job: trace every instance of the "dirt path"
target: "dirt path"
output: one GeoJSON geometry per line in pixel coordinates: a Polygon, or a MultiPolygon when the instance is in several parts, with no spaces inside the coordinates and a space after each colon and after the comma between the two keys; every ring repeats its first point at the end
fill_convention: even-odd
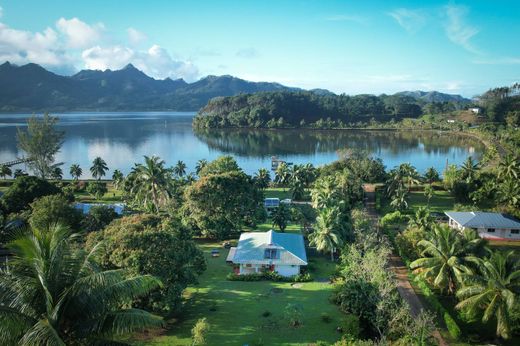
{"type": "MultiPolygon", "coordinates": [[[[394,272],[397,283],[397,289],[402,299],[409,305],[412,316],[417,317],[421,311],[425,309],[419,298],[412,287],[408,278],[408,270],[402,260],[398,255],[392,254],[389,259],[389,265],[393,272],[394,272]]],[[[365,196],[364,203],[367,211],[373,223],[377,224],[379,217],[375,208],[375,189],[374,185],[366,184],[364,186],[365,196]]],[[[447,343],[437,329],[433,332],[433,336],[437,341],[440,346],[447,346],[447,343]]]]}

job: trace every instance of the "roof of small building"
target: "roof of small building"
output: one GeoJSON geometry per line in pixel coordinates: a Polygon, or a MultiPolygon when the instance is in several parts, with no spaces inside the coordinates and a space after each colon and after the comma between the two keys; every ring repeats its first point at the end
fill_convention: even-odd
{"type": "Polygon", "coordinates": [[[476,211],[474,212],[460,212],[450,211],[445,213],[446,215],[460,224],[461,226],[471,228],[495,228],[516,229],[520,229],[520,221],[510,216],[501,213],[483,212],[476,211]]]}
{"type": "Polygon", "coordinates": [[[278,207],[280,203],[280,199],[278,198],[265,198],[264,201],[264,206],[267,207],[278,207]]]}
{"type": "Polygon", "coordinates": [[[249,232],[241,234],[233,260],[234,263],[267,264],[302,265],[307,265],[307,258],[302,234],[282,233],[278,233],[271,230],[267,232],[249,232]],[[275,259],[264,259],[265,249],[278,249],[280,253],[279,257],[275,259]]]}

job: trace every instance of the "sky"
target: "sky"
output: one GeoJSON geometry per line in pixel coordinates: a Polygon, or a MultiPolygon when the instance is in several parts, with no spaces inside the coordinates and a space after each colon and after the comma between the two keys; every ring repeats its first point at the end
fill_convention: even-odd
{"type": "Polygon", "coordinates": [[[0,0],[0,63],[7,61],[20,65],[31,62],[40,64],[58,74],[69,75],[83,69],[119,69],[130,63],[154,78],[183,78],[189,82],[211,75],[231,75],[253,81],[269,81],[307,89],[322,88],[338,93],[354,94],[367,93],[378,94],[409,90],[436,90],[471,97],[494,87],[520,82],[520,1],[369,1],[286,0],[184,1],[118,1],[96,0],[82,1],[0,0]]]}

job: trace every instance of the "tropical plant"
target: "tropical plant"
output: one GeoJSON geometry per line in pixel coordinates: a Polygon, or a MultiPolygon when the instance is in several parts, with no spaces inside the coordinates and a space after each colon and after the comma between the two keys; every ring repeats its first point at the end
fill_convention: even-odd
{"type": "Polygon", "coordinates": [[[106,174],[106,171],[108,171],[108,167],[105,161],[100,157],[96,157],[93,161],[91,166],[90,171],[93,177],[99,180],[106,174]]]}
{"type": "Polygon", "coordinates": [[[437,170],[433,167],[431,167],[427,169],[424,175],[425,180],[427,181],[430,186],[433,182],[435,182],[439,180],[439,174],[437,170]]]}
{"type": "Polygon", "coordinates": [[[160,280],[148,275],[127,276],[123,270],[101,271],[93,260],[101,246],[96,244],[89,253],[76,246],[77,235],[71,233],[64,227],[57,225],[45,231],[34,229],[20,235],[8,245],[13,255],[7,268],[0,269],[0,338],[6,345],[77,345],[112,344],[123,335],[149,327],[162,326],[162,319],[142,310],[131,308],[131,301],[147,294],[161,285],[160,280]]]}
{"type": "Polygon", "coordinates": [[[41,179],[49,176],[54,163],[55,156],[59,151],[63,142],[64,136],[64,131],[56,131],[55,127],[59,119],[46,113],[42,117],[32,116],[27,122],[27,127],[26,132],[19,128],[17,133],[18,147],[25,152],[29,160],[27,164],[41,179]]]}
{"type": "Polygon", "coordinates": [[[334,261],[334,254],[337,248],[340,248],[344,242],[338,222],[338,215],[339,211],[336,206],[320,210],[316,219],[315,231],[309,235],[309,240],[311,245],[316,246],[317,250],[321,252],[330,252],[331,256],[331,261],[334,261]]]}
{"type": "Polygon", "coordinates": [[[497,200],[502,203],[506,205],[514,208],[520,206],[520,184],[518,180],[513,178],[506,178],[503,182],[498,185],[498,189],[497,193],[498,197],[497,200]]]}
{"type": "Polygon", "coordinates": [[[426,185],[424,189],[424,195],[425,195],[427,199],[427,204],[429,208],[430,205],[430,201],[431,199],[434,195],[434,190],[432,186],[430,185],[426,185]]]}
{"type": "Polygon", "coordinates": [[[12,172],[9,166],[5,165],[1,165],[0,168],[0,176],[5,179],[7,176],[11,176],[12,174],[12,172]]]}
{"type": "Polygon", "coordinates": [[[176,176],[181,177],[182,177],[186,174],[186,170],[187,166],[186,165],[183,161],[179,160],[173,168],[173,172],[176,176]]]}
{"type": "Polygon", "coordinates": [[[301,200],[304,198],[305,194],[305,183],[301,180],[292,180],[290,184],[290,190],[292,199],[297,200],[301,200]]]}
{"type": "Polygon", "coordinates": [[[409,224],[410,227],[414,227],[420,229],[424,231],[429,231],[433,225],[433,217],[431,217],[430,212],[427,208],[423,207],[419,207],[416,211],[413,217],[410,217],[409,224]]]}
{"type": "Polygon", "coordinates": [[[55,180],[61,180],[63,177],[63,171],[60,167],[56,166],[52,168],[50,173],[50,177],[55,180]]]}
{"type": "Polygon", "coordinates": [[[201,159],[199,160],[198,160],[195,167],[195,171],[197,175],[200,175],[200,173],[204,167],[208,164],[208,161],[205,159],[201,159]]]}
{"type": "Polygon", "coordinates": [[[4,193],[1,198],[3,209],[6,214],[19,212],[28,208],[30,203],[39,198],[44,196],[57,194],[63,192],[57,186],[44,179],[33,176],[21,176],[16,178],[11,186],[4,193]]]}
{"type": "Polygon", "coordinates": [[[91,181],[87,183],[86,189],[87,193],[88,193],[94,197],[99,200],[103,198],[103,197],[108,191],[106,183],[98,181],[91,181]]]}
{"type": "Polygon", "coordinates": [[[259,189],[266,189],[269,185],[269,183],[271,180],[270,174],[268,170],[264,168],[261,168],[255,173],[254,180],[259,189]]]}
{"type": "Polygon", "coordinates": [[[81,168],[78,164],[72,164],[69,170],[69,172],[72,178],[77,181],[81,176],[83,172],[81,168]]]}
{"type": "Polygon", "coordinates": [[[192,337],[192,344],[193,346],[206,344],[206,336],[210,329],[210,324],[208,323],[206,317],[198,319],[191,331],[192,337]]]}
{"type": "Polygon", "coordinates": [[[461,167],[461,178],[467,182],[467,183],[471,183],[475,180],[477,171],[478,171],[479,167],[478,163],[473,160],[472,156],[468,156],[466,160],[463,163],[461,167]]]}
{"type": "Polygon", "coordinates": [[[482,320],[485,324],[490,321],[496,321],[496,336],[502,338],[507,339],[511,337],[513,311],[518,301],[518,290],[520,286],[520,262],[513,251],[506,252],[494,251],[488,259],[479,259],[478,274],[466,278],[464,287],[460,288],[457,293],[457,297],[461,300],[456,306],[456,308],[468,312],[470,316],[476,316],[482,313],[482,320]]]}
{"type": "Polygon", "coordinates": [[[279,207],[277,207],[274,211],[272,215],[272,222],[273,226],[278,226],[281,231],[284,232],[285,228],[286,228],[289,221],[290,221],[291,217],[290,209],[287,207],[285,203],[280,203],[279,207]]]}
{"type": "Polygon", "coordinates": [[[468,274],[473,273],[471,264],[475,262],[476,257],[472,255],[469,249],[475,243],[479,241],[478,239],[471,240],[467,243],[462,236],[455,230],[446,225],[436,225],[430,233],[430,239],[424,239],[418,242],[419,247],[423,249],[421,253],[422,258],[416,260],[409,265],[413,269],[417,269],[419,276],[431,282],[433,285],[441,290],[447,289],[448,293],[454,294],[457,284],[462,282],[462,274],[468,274]]]}
{"type": "Polygon", "coordinates": [[[116,169],[115,169],[112,175],[112,182],[115,189],[119,190],[123,186],[124,182],[124,176],[122,172],[120,170],[116,169]]]}
{"type": "Polygon", "coordinates": [[[172,179],[168,170],[164,167],[165,162],[156,156],[149,157],[144,155],[145,164],[137,164],[130,174],[132,179],[133,185],[131,189],[135,201],[145,209],[156,212],[160,210],[161,206],[165,204],[169,199],[172,186],[172,179]]]}
{"type": "Polygon", "coordinates": [[[518,179],[520,176],[520,159],[510,154],[504,157],[499,163],[498,168],[498,179],[504,179],[508,178],[511,179],[518,179]]]}
{"type": "Polygon", "coordinates": [[[405,187],[401,185],[394,193],[390,202],[390,206],[391,206],[396,210],[400,211],[404,210],[408,208],[408,200],[407,202],[408,195],[408,191],[405,187]]]}
{"type": "Polygon", "coordinates": [[[30,204],[31,212],[29,219],[29,223],[34,229],[44,230],[50,228],[57,223],[75,230],[79,229],[79,224],[82,216],[80,211],[72,206],[69,200],[62,194],[56,194],[54,195],[44,196],[36,200],[30,204]]]}
{"type": "Polygon", "coordinates": [[[275,171],[275,182],[281,186],[287,186],[289,183],[291,178],[291,174],[290,170],[288,166],[285,162],[281,162],[278,166],[275,171]]]}

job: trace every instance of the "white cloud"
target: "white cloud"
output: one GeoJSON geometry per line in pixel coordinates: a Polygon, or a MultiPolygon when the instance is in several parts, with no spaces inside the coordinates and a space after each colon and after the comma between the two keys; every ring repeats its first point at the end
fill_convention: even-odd
{"type": "Polygon", "coordinates": [[[130,63],[151,77],[163,79],[167,77],[176,78],[183,78],[188,81],[194,81],[198,76],[198,70],[192,63],[173,59],[165,49],[157,45],[153,45],[147,51],[137,50],[122,46],[101,47],[97,46],[84,50],[82,56],[86,68],[91,69],[103,70],[108,69],[119,69],[130,63]]]}
{"type": "Polygon", "coordinates": [[[130,43],[134,45],[137,45],[147,40],[148,38],[145,34],[141,32],[134,28],[130,27],[127,30],[128,38],[130,43]]]}
{"type": "Polygon", "coordinates": [[[395,10],[388,13],[388,15],[395,19],[397,23],[407,31],[410,32],[414,32],[421,28],[425,23],[426,19],[425,16],[421,10],[413,10],[404,8],[400,8],[395,10]]]}
{"type": "Polygon", "coordinates": [[[255,48],[249,47],[251,48],[245,48],[241,49],[236,52],[236,56],[243,58],[247,58],[249,59],[258,57],[260,54],[255,48]]]}
{"type": "Polygon", "coordinates": [[[93,25],[89,25],[75,17],[68,20],[62,17],[56,22],[56,26],[59,31],[66,36],[68,46],[72,48],[85,48],[98,42],[101,38],[104,26],[101,22],[93,25]]]}
{"type": "Polygon", "coordinates": [[[346,15],[341,14],[337,15],[332,15],[325,18],[326,21],[330,21],[345,22],[345,21],[354,22],[360,24],[367,24],[367,19],[364,17],[356,15],[346,15]]]}
{"type": "Polygon", "coordinates": [[[479,31],[477,28],[466,23],[466,19],[469,9],[465,6],[448,5],[444,7],[447,20],[444,27],[447,37],[454,43],[461,46],[468,51],[476,54],[480,54],[480,52],[470,41],[479,31]]]}

